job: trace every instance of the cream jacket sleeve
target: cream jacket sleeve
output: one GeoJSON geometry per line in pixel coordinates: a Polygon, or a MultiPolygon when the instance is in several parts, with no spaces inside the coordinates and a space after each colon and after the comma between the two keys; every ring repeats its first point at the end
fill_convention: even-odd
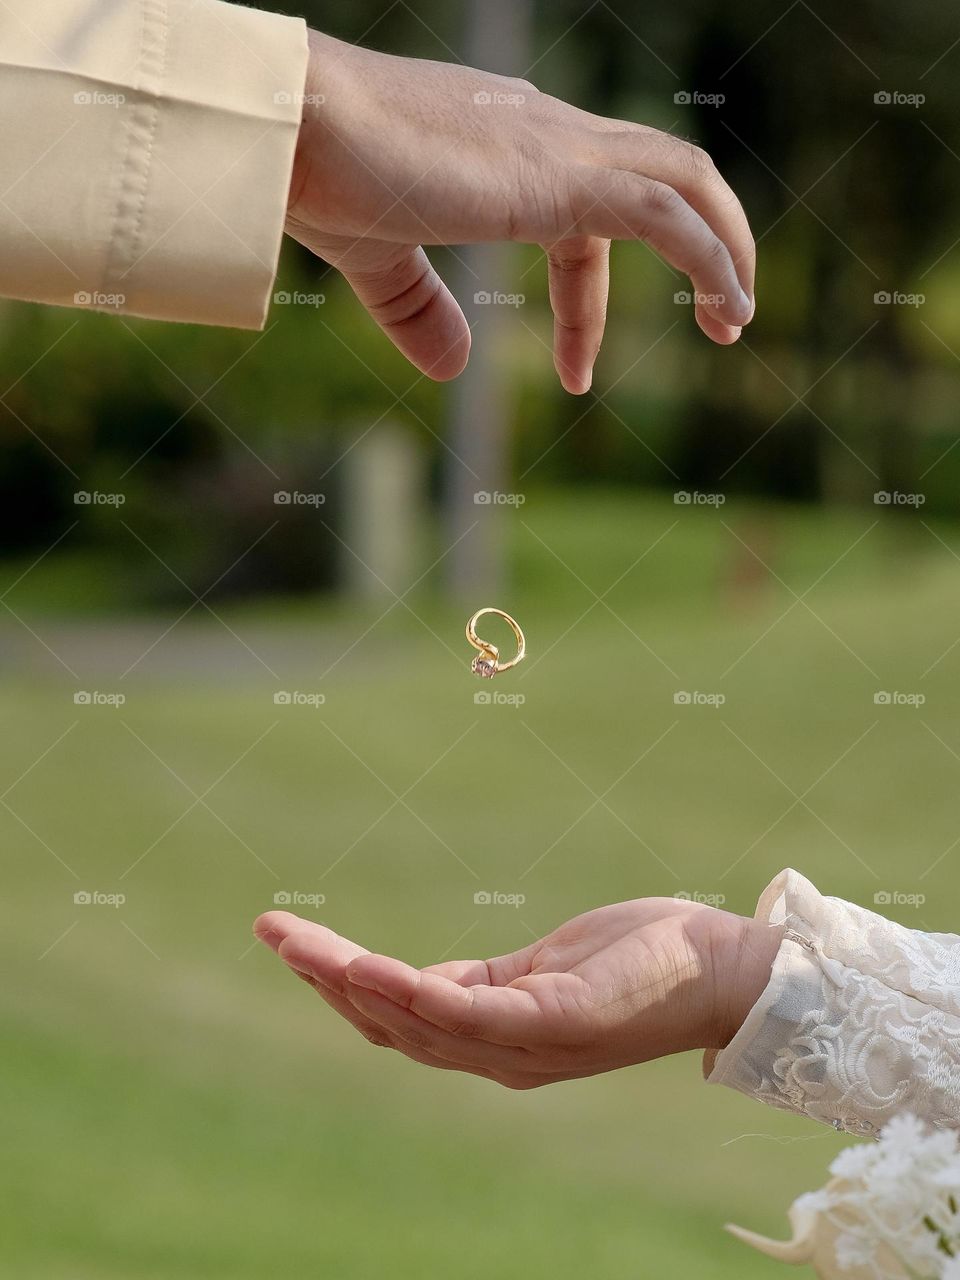
{"type": "Polygon", "coordinates": [[[213,0],[4,0],[0,7],[0,295],[37,302],[89,307],[155,318],[250,328],[263,326],[276,271],[301,114],[307,61],[307,36],[304,22],[213,0]]]}
{"type": "Polygon", "coordinates": [[[768,986],[729,1045],[704,1066],[710,1082],[723,1084],[776,1107],[803,1114],[853,1134],[873,1135],[896,1114],[907,1110],[938,1127],[960,1128],[960,936],[913,930],[839,898],[823,897],[810,882],[793,870],[783,871],[761,895],[757,916],[783,932],[768,986]]]}

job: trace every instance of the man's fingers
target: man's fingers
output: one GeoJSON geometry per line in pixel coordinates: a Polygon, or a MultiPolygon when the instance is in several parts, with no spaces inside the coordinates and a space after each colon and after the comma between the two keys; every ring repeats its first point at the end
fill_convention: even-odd
{"type": "Polygon", "coordinates": [[[359,270],[346,263],[341,269],[360,301],[400,351],[423,373],[437,381],[445,381],[457,376],[466,365],[471,343],[469,327],[459,305],[430,263],[423,249],[384,245],[384,263],[359,270]]]}
{"type": "Polygon", "coordinates": [[[708,154],[698,147],[653,130],[641,129],[637,132],[612,132],[604,135],[603,148],[606,163],[611,167],[638,173],[666,184],[678,192],[696,212],[700,214],[729,250],[740,284],[749,297],[753,297],[755,274],[755,242],[745,213],[737,197],[716,168],[708,154]]]}
{"type": "MultiPolygon", "coordinates": [[[[639,138],[620,132],[607,135],[608,162],[619,168],[642,174],[666,184],[678,192],[704,220],[729,250],[740,286],[750,299],[754,299],[756,256],[755,242],[745,213],[736,195],[719,173],[709,155],[700,148],[652,130],[643,130],[639,138]]],[[[727,346],[740,337],[740,327],[721,324],[699,300],[695,300],[695,314],[701,330],[715,342],[727,346]]]]}
{"type": "Polygon", "coordinates": [[[639,174],[581,166],[578,171],[579,188],[574,196],[579,231],[608,239],[638,239],[648,244],[670,264],[690,277],[702,309],[716,321],[735,328],[747,323],[752,314],[752,302],[742,288],[729,249],[701,215],[673,188],[639,174]]]}
{"type": "Polygon", "coordinates": [[[533,993],[515,987],[463,986],[437,974],[422,972],[387,956],[368,954],[348,962],[346,973],[347,982],[375,991],[434,1025],[455,1035],[486,1040],[495,1044],[533,1047],[546,1039],[545,1017],[533,993]]]}
{"type": "Polygon", "coordinates": [[[719,345],[730,345],[736,342],[740,336],[742,331],[741,326],[731,326],[723,324],[716,320],[698,304],[695,309],[696,322],[704,334],[719,345]]]}
{"type": "Polygon", "coordinates": [[[583,236],[566,239],[547,247],[550,299],[554,315],[554,363],[564,389],[573,394],[583,394],[591,388],[593,368],[604,333],[609,286],[609,240],[583,236]]]}

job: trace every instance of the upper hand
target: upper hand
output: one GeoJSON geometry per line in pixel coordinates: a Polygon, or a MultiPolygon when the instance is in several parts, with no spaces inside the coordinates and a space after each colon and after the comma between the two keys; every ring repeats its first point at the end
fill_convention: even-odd
{"type": "Polygon", "coordinates": [[[554,359],[563,387],[576,394],[588,391],[605,324],[610,240],[643,240],[690,279],[697,296],[696,316],[702,330],[717,343],[732,343],[752,316],[755,249],[747,221],[738,200],[702,150],[657,129],[592,115],[539,92],[530,84],[457,65],[390,56],[353,46],[313,32],[305,109],[290,195],[287,231],[344,274],[360,299],[401,351],[421,370],[440,381],[458,375],[467,361],[471,337],[465,318],[419,246],[509,240],[542,245],[548,254],[551,301],[555,316],[554,359]]]}
{"type": "Polygon", "coordinates": [[[254,932],[372,1043],[393,1048],[424,1064],[478,1074],[518,1090],[594,1074],[686,1049],[724,1046],[765,984],[772,953],[760,955],[758,967],[743,962],[768,942],[746,937],[753,922],[691,902],[672,899],[640,899],[590,911],[516,953],[488,960],[454,961],[419,970],[391,957],[374,954],[319,925],[279,910],[257,919],[254,932]]]}

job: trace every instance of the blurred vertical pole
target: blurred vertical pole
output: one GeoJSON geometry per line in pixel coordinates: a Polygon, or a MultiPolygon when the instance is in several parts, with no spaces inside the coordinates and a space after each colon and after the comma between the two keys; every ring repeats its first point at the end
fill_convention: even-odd
{"type": "MultiPolygon", "coordinates": [[[[502,578],[502,546],[500,534],[504,508],[475,502],[477,492],[503,490],[507,469],[509,409],[504,371],[496,356],[498,341],[497,307],[475,303],[478,292],[521,292],[511,287],[508,274],[513,251],[510,245],[483,244],[460,247],[451,285],[472,329],[472,350],[467,370],[452,384],[447,431],[446,477],[444,485],[447,544],[460,540],[446,559],[448,589],[455,595],[487,596],[495,592],[502,578]]],[[[483,70],[525,78],[532,60],[533,0],[465,0],[464,62],[483,70]]]]}

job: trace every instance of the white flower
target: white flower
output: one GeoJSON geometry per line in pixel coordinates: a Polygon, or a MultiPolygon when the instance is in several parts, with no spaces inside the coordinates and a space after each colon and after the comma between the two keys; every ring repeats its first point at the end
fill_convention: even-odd
{"type": "Polygon", "coordinates": [[[851,1280],[897,1280],[908,1276],[934,1280],[960,1280],[960,1140],[955,1132],[930,1130],[912,1115],[902,1114],[889,1122],[876,1143],[861,1144],[841,1152],[831,1164],[832,1179],[822,1190],[799,1197],[790,1210],[793,1240],[780,1244],[731,1227],[733,1233],[769,1255],[788,1262],[811,1264],[819,1276],[851,1280]]]}

